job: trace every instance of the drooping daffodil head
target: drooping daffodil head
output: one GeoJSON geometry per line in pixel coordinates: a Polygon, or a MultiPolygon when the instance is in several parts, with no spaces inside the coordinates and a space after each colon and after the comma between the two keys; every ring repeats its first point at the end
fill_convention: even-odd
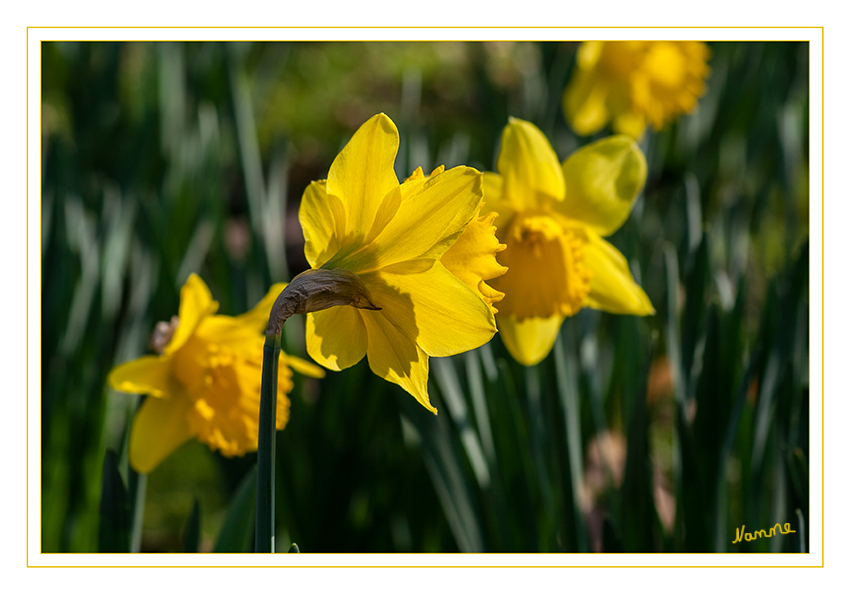
{"type": "MultiPolygon", "coordinates": [[[[137,472],[148,473],[183,443],[194,438],[226,456],[239,456],[257,450],[260,391],[264,335],[272,303],[286,285],[276,284],[257,306],[247,313],[235,317],[216,315],[218,304],[201,278],[193,273],[181,289],[179,312],[170,323],[160,322],[152,336],[151,345],[159,354],[145,356],[116,366],[108,376],[108,383],[114,390],[147,395],[132,422],[129,447],[129,462],[137,472]]],[[[323,377],[323,369],[301,359],[281,353],[278,376],[277,429],[285,428],[289,415],[289,400],[286,395],[293,387],[292,370],[314,377],[323,377]]]]}
{"type": "Polygon", "coordinates": [[[379,113],[362,125],[332,163],[327,180],[313,182],[303,194],[299,215],[305,239],[305,254],[312,269],[353,272],[362,285],[369,308],[337,306],[307,314],[306,339],[308,353],[316,361],[332,371],[351,367],[365,356],[373,373],[402,387],[430,411],[437,413],[428,394],[429,357],[454,355],[475,348],[489,341],[496,331],[494,305],[502,296],[485,282],[506,272],[496,261],[494,253],[505,248],[495,239],[494,214],[479,215],[482,207],[482,174],[473,168],[460,166],[445,171],[441,166],[426,177],[420,168],[400,185],[393,168],[399,144],[398,130],[389,117],[379,113]]]}
{"type": "Polygon", "coordinates": [[[614,135],[581,148],[561,164],[549,142],[540,130],[529,122],[511,118],[502,135],[496,173],[485,172],[485,212],[497,212],[497,236],[508,247],[498,254],[498,261],[509,269],[506,274],[492,281],[493,287],[504,294],[497,317],[501,338],[512,356],[523,365],[535,365],[550,352],[565,317],[573,315],[585,306],[619,314],[646,315],[654,313],[651,302],[632,276],[625,258],[613,245],[603,239],[618,229],[627,219],[646,179],[646,162],[643,154],[632,138],[614,135]]]}
{"type": "Polygon", "coordinates": [[[709,73],[708,61],[711,51],[705,43],[694,41],[595,41],[583,43],[578,50],[575,69],[563,97],[563,106],[567,120],[579,135],[592,135],[610,123],[614,131],[640,139],[649,124],[657,131],[679,115],[693,111],[699,98],[705,92],[705,81],[709,73]]]}

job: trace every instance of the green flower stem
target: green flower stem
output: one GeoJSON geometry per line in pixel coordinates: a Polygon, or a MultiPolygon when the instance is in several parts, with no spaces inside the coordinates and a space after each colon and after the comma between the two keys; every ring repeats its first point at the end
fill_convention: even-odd
{"type": "Polygon", "coordinates": [[[288,318],[295,314],[304,314],[344,305],[359,308],[377,310],[364,286],[354,273],[343,269],[333,270],[316,269],[303,272],[295,277],[280,294],[271,308],[264,347],[259,423],[255,528],[255,552],[274,552],[274,489],[276,421],[278,370],[283,325],[288,318]]]}
{"type": "Polygon", "coordinates": [[[278,368],[281,345],[281,333],[267,333],[264,346],[260,405],[256,504],[255,527],[255,552],[274,552],[274,541],[275,511],[274,506],[275,490],[276,411],[277,405],[278,368]]]}

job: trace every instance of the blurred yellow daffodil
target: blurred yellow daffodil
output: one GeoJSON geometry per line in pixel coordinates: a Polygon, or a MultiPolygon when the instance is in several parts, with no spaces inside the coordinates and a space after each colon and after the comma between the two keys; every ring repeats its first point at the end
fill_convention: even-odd
{"type": "Polygon", "coordinates": [[[512,356],[523,365],[535,365],[550,352],[564,318],[573,315],[585,306],[619,314],[647,315],[655,312],[643,290],[635,283],[623,255],[603,238],[617,230],[628,217],[634,202],[645,182],[646,166],[644,155],[632,139],[624,136],[606,138],[579,149],[561,165],[546,137],[531,123],[512,118],[503,131],[496,173],[484,173],[485,211],[498,211],[497,236],[508,245],[497,259],[508,268],[507,274],[493,281],[494,288],[504,293],[497,318],[502,339],[512,356]]]}
{"type": "MultiPolygon", "coordinates": [[[[263,357],[263,334],[272,304],[285,285],[276,284],[254,309],[237,317],[215,315],[218,307],[205,283],[192,273],[181,290],[179,313],[170,324],[160,323],[154,333],[151,344],[161,354],[145,356],[117,366],[109,373],[108,382],[114,390],[148,395],[134,418],[130,434],[129,457],[132,468],[147,474],[180,445],[193,437],[226,456],[239,456],[257,449],[261,372],[263,357]]],[[[287,422],[290,403],[286,395],[292,388],[292,369],[313,377],[322,377],[325,373],[312,363],[281,353],[278,378],[277,429],[282,429],[287,422]]]]}
{"type": "Polygon", "coordinates": [[[482,204],[482,174],[470,167],[439,168],[426,177],[420,168],[400,185],[393,168],[400,140],[396,126],[385,114],[378,114],[362,125],[332,163],[327,180],[312,182],[303,195],[299,215],[305,238],[305,254],[312,269],[341,270],[356,274],[375,309],[340,306],[307,314],[306,349],[313,359],[330,370],[341,370],[356,364],[366,355],[373,373],[402,387],[435,414],[427,389],[430,356],[449,356],[475,348],[489,341],[496,331],[493,305],[502,296],[484,282],[506,271],[496,263],[495,252],[503,248],[494,237],[493,214],[478,217],[482,204]]]}
{"type": "Polygon", "coordinates": [[[599,131],[610,122],[614,131],[636,138],[641,137],[648,123],[658,130],[667,122],[694,109],[705,88],[710,50],[705,43],[694,41],[623,41],[608,42],[594,41],[582,43],[578,51],[574,74],[564,93],[563,104],[567,120],[578,134],[589,135],[599,131]]]}

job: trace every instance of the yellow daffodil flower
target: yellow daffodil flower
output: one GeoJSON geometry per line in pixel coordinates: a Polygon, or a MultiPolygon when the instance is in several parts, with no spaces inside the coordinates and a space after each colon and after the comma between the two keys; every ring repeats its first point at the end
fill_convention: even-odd
{"type": "MultiPolygon", "coordinates": [[[[193,437],[226,456],[239,456],[257,449],[261,372],[263,357],[263,334],[272,304],[285,285],[275,285],[258,305],[248,313],[235,317],[215,315],[218,307],[205,283],[193,273],[182,288],[178,317],[172,319],[172,324],[160,323],[154,333],[151,344],[162,354],[146,356],[117,366],[108,375],[108,383],[114,390],[148,395],[134,418],[130,434],[129,457],[132,468],[147,474],[180,445],[193,437]]],[[[312,363],[281,353],[278,378],[277,429],[282,429],[287,423],[290,403],[286,395],[292,388],[292,369],[313,377],[322,377],[325,373],[312,363]]]]}
{"type": "Polygon", "coordinates": [[[628,217],[634,202],[645,182],[646,166],[644,155],[632,139],[624,136],[606,138],[579,149],[561,165],[546,137],[531,123],[512,118],[503,131],[496,173],[484,173],[485,209],[498,212],[497,235],[508,247],[498,255],[499,262],[508,267],[507,274],[492,281],[494,288],[504,293],[497,318],[502,339],[512,356],[523,365],[535,365],[550,352],[563,320],[585,306],[619,314],[648,315],[655,311],[643,290],[635,283],[623,255],[603,238],[617,230],[628,217]]]}
{"type": "Polygon", "coordinates": [[[707,62],[711,51],[705,43],[693,41],[628,41],[606,42],[584,42],[579,49],[574,73],[564,93],[563,104],[567,120],[578,134],[589,135],[599,131],[610,122],[615,131],[639,139],[648,123],[657,131],[667,122],[694,109],[705,88],[705,80],[709,72],[707,62]]]}
{"type": "Polygon", "coordinates": [[[451,356],[483,345],[496,333],[493,305],[502,296],[483,282],[505,272],[495,261],[495,252],[502,248],[494,236],[493,215],[478,216],[482,205],[482,174],[470,167],[439,168],[426,178],[420,168],[400,185],[392,167],[400,144],[397,128],[387,115],[379,114],[364,123],[332,163],[327,180],[312,182],[303,195],[299,215],[305,238],[305,254],[312,269],[340,269],[354,273],[368,293],[368,299],[378,310],[339,306],[307,314],[306,350],[316,362],[334,371],[349,368],[366,356],[373,373],[402,387],[430,411],[437,412],[430,402],[427,387],[430,356],[451,356]]]}

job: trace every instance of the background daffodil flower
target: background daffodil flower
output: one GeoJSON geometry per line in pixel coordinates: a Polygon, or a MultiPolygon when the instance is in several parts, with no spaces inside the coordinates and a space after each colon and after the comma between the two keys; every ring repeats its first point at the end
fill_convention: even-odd
{"type": "Polygon", "coordinates": [[[430,411],[437,412],[430,402],[427,387],[430,356],[449,356],[473,349],[489,341],[497,330],[492,305],[501,296],[484,282],[505,271],[494,259],[500,245],[493,235],[492,216],[477,217],[482,206],[482,176],[476,169],[460,166],[446,171],[439,168],[426,178],[420,169],[400,185],[392,167],[400,144],[397,128],[387,115],[377,114],[362,125],[332,163],[327,180],[312,182],[303,195],[299,215],[305,238],[305,254],[312,269],[344,269],[357,275],[378,311],[342,306],[307,314],[306,344],[311,358],[331,370],[347,369],[366,356],[373,373],[402,387],[430,411]]]}
{"type": "Polygon", "coordinates": [[[617,230],[627,218],[646,177],[646,162],[643,154],[633,140],[622,135],[607,138],[579,149],[561,165],[547,139],[532,123],[512,118],[503,131],[496,173],[484,173],[486,208],[498,212],[497,236],[508,245],[498,258],[508,269],[507,274],[492,281],[494,287],[505,295],[499,306],[498,324],[503,341],[514,358],[524,365],[534,365],[543,359],[551,350],[563,319],[586,306],[618,314],[648,315],[655,312],[648,298],[633,279],[624,256],[603,238],[617,230]]]}
{"type": "Polygon", "coordinates": [[[705,43],[694,41],[626,41],[608,42],[594,41],[582,43],[578,51],[575,70],[563,96],[563,106],[568,122],[578,134],[589,135],[598,131],[611,121],[613,130],[636,138],[641,137],[647,124],[658,130],[667,122],[694,109],[705,88],[705,80],[709,72],[707,61],[711,51],[705,43]]]}
{"type": "MultiPolygon", "coordinates": [[[[180,445],[193,437],[226,456],[242,455],[257,449],[263,334],[272,304],[285,285],[276,284],[253,310],[236,317],[216,315],[218,304],[201,278],[192,273],[182,288],[178,317],[169,325],[159,325],[151,342],[162,354],[145,356],[117,366],[108,375],[108,383],[115,390],[149,395],[134,417],[130,435],[129,460],[135,470],[147,474],[180,445]]],[[[281,353],[278,378],[277,429],[283,429],[288,419],[289,401],[286,395],[292,388],[292,369],[313,377],[323,377],[324,371],[309,362],[281,353]]]]}

